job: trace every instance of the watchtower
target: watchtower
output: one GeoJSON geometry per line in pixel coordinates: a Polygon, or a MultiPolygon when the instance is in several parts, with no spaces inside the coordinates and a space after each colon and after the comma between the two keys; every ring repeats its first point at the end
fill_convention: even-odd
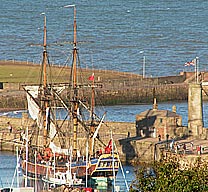
{"type": "Polygon", "coordinates": [[[203,133],[203,114],[202,89],[201,84],[197,83],[192,83],[194,84],[189,84],[188,99],[188,129],[191,133],[190,132],[191,136],[192,136],[196,138],[201,138],[203,133]]]}

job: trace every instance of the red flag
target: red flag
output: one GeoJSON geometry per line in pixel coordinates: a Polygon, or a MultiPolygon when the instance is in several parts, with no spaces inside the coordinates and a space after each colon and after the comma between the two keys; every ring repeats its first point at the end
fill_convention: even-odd
{"type": "Polygon", "coordinates": [[[94,80],[94,72],[88,79],[92,81],[94,80]]]}
{"type": "Polygon", "coordinates": [[[109,154],[112,150],[112,145],[113,143],[111,138],[108,144],[105,148],[105,153],[109,154]]]}
{"type": "Polygon", "coordinates": [[[108,144],[108,146],[111,150],[112,146],[112,140],[111,138],[108,144]]]}

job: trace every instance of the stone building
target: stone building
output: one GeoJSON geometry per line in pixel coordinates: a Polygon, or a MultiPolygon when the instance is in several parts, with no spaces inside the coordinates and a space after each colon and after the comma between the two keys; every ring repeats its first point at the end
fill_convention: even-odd
{"type": "Polygon", "coordinates": [[[159,136],[160,135],[162,140],[163,139],[167,139],[166,138],[168,134],[170,139],[172,137],[174,138],[177,136],[181,136],[185,132],[183,127],[182,126],[182,117],[176,113],[176,108],[174,105],[172,111],[166,110],[161,110],[157,109],[156,98],[153,105],[153,109],[150,109],[140,113],[141,114],[136,115],[136,128],[137,136],[146,137],[151,137],[155,138],[159,136]]]}
{"type": "Polygon", "coordinates": [[[206,138],[206,130],[208,129],[203,129],[204,125],[203,120],[203,109],[202,90],[202,85],[199,83],[191,83],[193,84],[189,84],[188,99],[188,128],[190,131],[190,135],[194,137],[195,138],[206,138]]]}

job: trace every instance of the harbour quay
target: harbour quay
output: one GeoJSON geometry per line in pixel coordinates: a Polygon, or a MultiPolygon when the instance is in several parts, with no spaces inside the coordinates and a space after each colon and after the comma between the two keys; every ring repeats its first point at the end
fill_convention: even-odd
{"type": "MultiPolygon", "coordinates": [[[[105,105],[130,104],[139,103],[153,103],[153,98],[157,98],[157,102],[176,101],[183,101],[188,99],[188,84],[196,81],[196,74],[193,72],[180,72],[178,75],[157,77],[147,76],[125,72],[106,70],[82,68],[83,82],[86,86],[89,82],[88,78],[93,73],[95,74],[94,78],[96,85],[96,91],[102,104],[105,105]]],[[[0,78],[0,109],[3,110],[9,108],[27,108],[26,96],[23,90],[23,86],[26,82],[32,84],[39,81],[36,77],[36,73],[39,74],[39,64],[13,60],[11,61],[0,61],[0,66],[3,74],[0,78]],[[28,71],[33,70],[33,76],[28,76],[28,71]],[[19,71],[21,71],[21,78],[19,73],[19,71]]],[[[70,72],[70,67],[65,67],[62,79],[56,77],[62,69],[62,66],[52,65],[55,78],[57,82],[53,83],[64,83],[68,82],[68,75],[70,72]]],[[[205,71],[201,71],[198,75],[198,80],[203,83],[203,99],[207,101],[207,94],[208,90],[206,82],[208,82],[208,73],[205,71]]],[[[86,94],[90,94],[88,91],[86,94]]]]}
{"type": "MultiPolygon", "coordinates": [[[[183,72],[177,76],[157,77],[147,77],[143,78],[142,76],[133,74],[119,72],[113,71],[107,71],[97,70],[96,82],[99,86],[96,87],[96,91],[99,96],[99,99],[103,105],[131,104],[140,103],[152,103],[155,96],[159,102],[176,101],[183,101],[188,99],[188,84],[194,81],[195,73],[187,72],[183,72]]],[[[0,82],[0,107],[2,111],[8,108],[27,108],[26,97],[22,87],[25,84],[21,82],[14,82],[14,73],[11,78],[8,79],[11,81],[4,81],[0,82]]],[[[205,90],[203,93],[203,99],[207,99],[206,93],[208,89],[207,88],[206,84],[203,88],[205,90]]],[[[204,73],[204,82],[208,79],[207,73],[204,73]]],[[[86,70],[86,80],[88,75],[90,75],[90,70],[86,70]]],[[[86,92],[86,96],[90,94],[90,92],[86,92]]]]}

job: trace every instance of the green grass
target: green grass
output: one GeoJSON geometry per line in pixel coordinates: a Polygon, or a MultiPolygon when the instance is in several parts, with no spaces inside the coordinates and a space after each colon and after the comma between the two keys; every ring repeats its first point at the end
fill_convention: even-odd
{"type": "MultiPolygon", "coordinates": [[[[36,66],[32,65],[27,65],[29,66],[23,65],[0,65],[0,82],[17,83],[35,83],[39,82],[41,71],[41,69],[39,65],[36,66]]],[[[51,76],[58,81],[66,80],[67,71],[68,71],[69,73],[69,69],[66,71],[61,73],[61,78],[58,78],[58,74],[60,74],[61,68],[56,68],[58,67],[51,69],[51,76]]]]}
{"type": "MultiPolygon", "coordinates": [[[[0,82],[17,83],[39,83],[40,79],[41,70],[41,66],[29,63],[24,62],[10,61],[0,61],[0,82]]],[[[91,76],[92,72],[96,73],[95,74],[95,78],[98,79],[98,76],[101,80],[102,81],[106,81],[114,79],[118,80],[122,80],[134,78],[139,78],[140,76],[135,74],[131,74],[122,72],[103,70],[99,70],[84,69],[83,68],[81,73],[80,71],[78,75],[82,73],[82,81],[87,82],[89,82],[88,77],[91,76]]],[[[53,82],[69,82],[70,70],[70,68],[66,67],[54,67],[49,70],[48,68],[48,79],[53,79],[53,82]]]]}

